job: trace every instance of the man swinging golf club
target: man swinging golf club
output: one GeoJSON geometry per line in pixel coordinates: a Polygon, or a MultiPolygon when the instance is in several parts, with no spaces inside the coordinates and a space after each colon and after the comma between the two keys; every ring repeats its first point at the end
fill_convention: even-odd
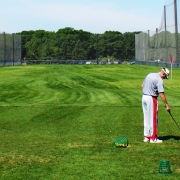
{"type": "Polygon", "coordinates": [[[165,105],[167,111],[171,111],[169,110],[171,109],[167,101],[164,91],[164,84],[163,79],[168,79],[169,74],[169,70],[167,68],[163,68],[157,73],[149,73],[144,80],[143,84],[142,85],[142,93],[143,91],[142,100],[142,106],[144,118],[144,142],[157,143],[162,143],[162,140],[158,139],[157,133],[158,117],[158,96],[160,96],[165,105]]]}

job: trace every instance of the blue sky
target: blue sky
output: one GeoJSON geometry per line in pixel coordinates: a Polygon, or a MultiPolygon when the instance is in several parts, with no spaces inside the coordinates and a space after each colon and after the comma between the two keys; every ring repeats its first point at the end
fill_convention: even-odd
{"type": "Polygon", "coordinates": [[[71,27],[77,30],[81,29],[93,33],[103,33],[110,30],[112,31],[127,32],[141,31],[145,31],[149,30],[154,31],[160,26],[163,13],[163,9],[165,4],[167,0],[1,0],[0,5],[0,20],[1,24],[0,28],[0,32],[14,33],[23,31],[36,30],[54,31],[55,32],[59,29],[67,27],[71,27]]]}

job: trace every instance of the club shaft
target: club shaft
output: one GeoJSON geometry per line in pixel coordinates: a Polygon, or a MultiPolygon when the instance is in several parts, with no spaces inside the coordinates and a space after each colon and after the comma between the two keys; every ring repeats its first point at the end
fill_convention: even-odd
{"type": "Polygon", "coordinates": [[[180,129],[179,125],[177,123],[173,117],[170,111],[169,112],[169,113],[173,120],[176,124],[179,129],[180,129]]]}

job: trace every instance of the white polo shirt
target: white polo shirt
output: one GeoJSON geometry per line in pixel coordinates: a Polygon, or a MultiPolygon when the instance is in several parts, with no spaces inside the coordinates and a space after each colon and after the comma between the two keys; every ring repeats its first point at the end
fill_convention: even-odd
{"type": "Polygon", "coordinates": [[[146,95],[158,97],[159,93],[164,92],[164,84],[163,80],[158,73],[151,73],[147,75],[142,85],[143,87],[143,89],[142,90],[144,95],[146,95]]]}

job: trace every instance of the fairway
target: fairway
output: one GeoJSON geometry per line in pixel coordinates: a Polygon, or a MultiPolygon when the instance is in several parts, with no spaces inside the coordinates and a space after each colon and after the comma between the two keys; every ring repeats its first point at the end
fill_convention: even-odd
{"type": "MultiPolygon", "coordinates": [[[[0,179],[5,180],[9,179],[22,180],[26,179],[31,180],[73,180],[77,179],[82,180],[92,179],[99,180],[112,180],[117,179],[130,180],[175,179],[180,179],[180,162],[179,158],[180,142],[180,131],[170,115],[166,111],[162,102],[159,97],[159,137],[165,141],[161,144],[152,144],[143,142],[143,116],[141,104],[142,93],[141,90],[141,85],[146,75],[150,72],[158,72],[162,67],[133,65],[29,65],[23,66],[0,67],[0,85],[1,89],[0,98],[0,179]],[[169,160],[171,166],[172,174],[168,175],[158,174],[160,160],[169,160]],[[127,148],[116,148],[112,146],[113,141],[122,136],[128,137],[129,145],[127,148]]],[[[180,126],[180,119],[179,115],[180,105],[180,95],[179,91],[180,87],[179,79],[180,75],[180,69],[173,69],[173,77],[168,80],[164,80],[166,97],[172,110],[171,114],[180,126]]]]}

